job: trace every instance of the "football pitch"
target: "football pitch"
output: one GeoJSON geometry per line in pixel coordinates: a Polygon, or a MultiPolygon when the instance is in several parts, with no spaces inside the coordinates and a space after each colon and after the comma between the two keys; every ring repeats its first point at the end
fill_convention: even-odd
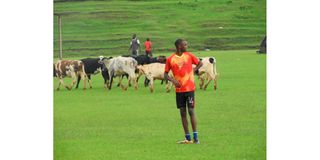
{"type": "MultiPolygon", "coordinates": [[[[182,145],[175,142],[185,139],[178,110],[175,103],[175,92],[173,87],[170,93],[165,93],[165,85],[161,85],[160,81],[156,81],[154,93],[150,93],[149,88],[142,85],[144,77],[140,78],[138,91],[131,87],[127,91],[123,91],[114,84],[111,90],[106,90],[103,86],[103,80],[100,74],[92,77],[93,89],[82,90],[83,82],[80,83],[79,89],[70,91],[64,88],[54,92],[54,160],[95,160],[118,159],[157,159],[161,160],[168,159],[200,159],[261,160],[266,159],[266,55],[255,54],[255,50],[239,50],[237,51],[212,51],[192,52],[198,57],[213,56],[217,59],[218,85],[217,91],[213,91],[213,83],[211,82],[206,91],[200,90],[197,76],[195,80],[197,88],[195,95],[196,113],[198,121],[198,131],[201,144],[182,145]]],[[[57,88],[57,79],[54,78],[54,88],[57,88]]],[[[70,78],[64,81],[70,83],[70,78]]],[[[191,124],[188,128],[191,132],[191,124]]],[[[80,59],[85,57],[73,58],[80,59]]]]}

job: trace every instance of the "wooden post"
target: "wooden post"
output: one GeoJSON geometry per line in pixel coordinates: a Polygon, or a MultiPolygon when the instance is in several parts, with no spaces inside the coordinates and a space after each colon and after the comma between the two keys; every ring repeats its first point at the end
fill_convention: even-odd
{"type": "Polygon", "coordinates": [[[61,21],[61,15],[58,15],[58,19],[59,31],[59,58],[61,61],[62,57],[62,36],[61,21]]]}
{"type": "Polygon", "coordinates": [[[62,16],[63,15],[78,14],[80,12],[67,12],[63,13],[54,13],[55,16],[58,16],[58,28],[59,32],[58,30],[59,34],[59,58],[61,61],[62,57],[62,24],[61,20],[62,16]]]}

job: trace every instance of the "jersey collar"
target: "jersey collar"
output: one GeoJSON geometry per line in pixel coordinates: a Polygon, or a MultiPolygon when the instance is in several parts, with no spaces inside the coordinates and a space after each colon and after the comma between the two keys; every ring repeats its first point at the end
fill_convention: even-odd
{"type": "Polygon", "coordinates": [[[175,57],[182,58],[185,54],[185,52],[184,52],[180,55],[182,56],[178,56],[175,52],[174,55],[175,57]]]}

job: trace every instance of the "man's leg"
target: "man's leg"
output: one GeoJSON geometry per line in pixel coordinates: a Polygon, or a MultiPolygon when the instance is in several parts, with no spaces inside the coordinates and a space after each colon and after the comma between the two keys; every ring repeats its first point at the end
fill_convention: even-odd
{"type": "Polygon", "coordinates": [[[183,128],[185,133],[186,139],[190,141],[191,139],[189,132],[188,125],[187,114],[186,107],[180,107],[180,112],[183,128]]]}
{"type": "Polygon", "coordinates": [[[193,131],[193,136],[195,143],[199,143],[198,137],[197,126],[197,121],[194,109],[195,102],[194,97],[194,92],[190,92],[188,96],[188,111],[190,118],[191,123],[193,131]]]}
{"type": "Polygon", "coordinates": [[[199,143],[198,137],[197,126],[197,122],[195,113],[194,108],[188,108],[189,116],[190,114],[190,119],[193,131],[193,138],[195,143],[199,143]]]}
{"type": "Polygon", "coordinates": [[[132,50],[132,56],[137,56],[138,55],[137,50],[132,50]]]}
{"type": "Polygon", "coordinates": [[[182,124],[184,131],[185,135],[185,139],[188,141],[181,141],[177,143],[180,143],[185,144],[190,142],[191,141],[191,137],[189,133],[188,125],[187,114],[186,105],[186,101],[185,94],[183,93],[176,93],[176,99],[177,107],[180,111],[181,118],[182,124]]]}
{"type": "Polygon", "coordinates": [[[197,132],[197,128],[196,125],[197,127],[197,122],[195,113],[194,108],[192,108],[188,107],[188,112],[190,116],[191,125],[192,125],[193,132],[197,132]]]}

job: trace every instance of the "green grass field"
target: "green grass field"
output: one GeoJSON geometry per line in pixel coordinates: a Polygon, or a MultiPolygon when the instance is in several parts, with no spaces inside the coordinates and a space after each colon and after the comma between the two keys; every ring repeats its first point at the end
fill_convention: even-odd
{"type": "MultiPolygon", "coordinates": [[[[244,160],[261,160],[266,159],[266,55],[255,54],[255,50],[241,50],[234,51],[193,52],[197,57],[214,56],[217,60],[217,70],[220,76],[218,80],[218,90],[214,92],[212,82],[206,91],[196,89],[196,112],[198,119],[198,128],[201,145],[178,145],[175,141],[182,140],[184,136],[179,114],[175,104],[175,92],[165,93],[165,86],[158,81],[155,85],[155,92],[151,94],[148,88],[143,87],[141,79],[137,92],[132,87],[124,91],[114,85],[111,91],[103,89],[103,81],[101,75],[93,76],[93,88],[85,91],[81,89],[69,91],[63,88],[59,91],[54,91],[54,160],[95,160],[118,159],[156,159],[160,160],[169,159],[191,159],[244,160]]],[[[57,87],[57,80],[54,78],[54,86],[57,87]]],[[[197,78],[196,80],[197,88],[199,88],[197,78]]]]}
{"type": "MultiPolygon", "coordinates": [[[[147,37],[151,38],[153,45],[153,49],[154,53],[161,53],[171,51],[174,49],[173,43],[178,37],[188,39],[190,46],[189,50],[194,51],[203,50],[207,48],[212,50],[257,49],[259,48],[260,43],[266,34],[266,0],[160,0],[117,0],[99,1],[55,0],[54,7],[54,13],[63,14],[62,19],[63,49],[65,57],[103,55],[111,55],[115,54],[120,55],[127,54],[130,41],[133,33],[137,33],[141,42],[145,41],[147,37]]],[[[57,57],[59,51],[58,40],[58,19],[56,15],[54,18],[54,49],[55,57],[57,57]]]]}

